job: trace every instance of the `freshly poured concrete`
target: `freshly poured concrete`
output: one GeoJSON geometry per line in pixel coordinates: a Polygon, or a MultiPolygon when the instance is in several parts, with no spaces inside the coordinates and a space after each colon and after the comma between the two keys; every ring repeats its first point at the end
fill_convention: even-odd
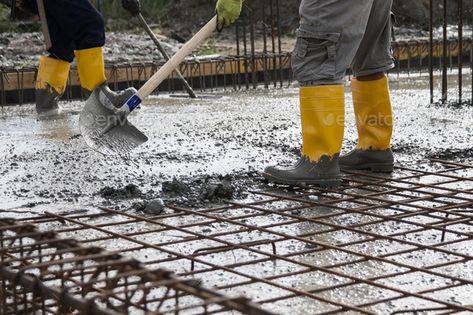
{"type": "MultiPolygon", "coordinates": [[[[288,164],[297,158],[301,141],[298,110],[298,89],[282,89],[215,93],[221,96],[207,97],[194,100],[163,95],[149,99],[131,118],[132,122],[149,137],[150,141],[124,157],[104,156],[89,149],[79,134],[78,119],[83,102],[62,103],[63,109],[59,115],[38,118],[33,105],[4,107],[0,111],[0,209],[24,212],[61,211],[107,205],[130,207],[133,203],[161,197],[172,203],[194,207],[205,206],[209,202],[215,203],[219,196],[208,196],[208,187],[222,184],[230,190],[224,197],[244,198],[243,192],[255,187],[266,187],[259,174],[265,165],[281,162],[288,164]],[[102,188],[121,189],[128,185],[139,192],[131,197],[108,193],[102,188]]],[[[433,157],[469,163],[473,161],[473,107],[445,108],[428,105],[429,94],[425,87],[425,79],[398,80],[396,76],[392,76],[391,83],[395,117],[395,130],[393,144],[397,163],[412,166],[433,157]]],[[[349,87],[347,93],[347,112],[344,151],[351,150],[357,139],[349,87]]]]}
{"type": "MultiPolygon", "coordinates": [[[[194,100],[172,97],[164,95],[150,99],[130,118],[151,140],[125,157],[106,157],[88,149],[79,135],[78,120],[82,102],[62,103],[64,109],[60,115],[48,117],[37,117],[33,106],[4,107],[0,113],[0,216],[23,217],[38,215],[44,211],[74,213],[94,213],[97,206],[105,205],[140,214],[147,201],[162,197],[166,203],[194,207],[208,207],[227,198],[245,199],[247,190],[268,188],[258,173],[268,164],[282,161],[287,164],[296,159],[300,145],[300,132],[298,110],[298,92],[296,88],[284,89],[217,93],[223,97],[210,97],[194,100]]],[[[445,108],[428,105],[429,96],[424,78],[399,81],[393,76],[391,81],[395,118],[395,133],[393,143],[397,164],[415,167],[419,164],[425,165],[430,157],[450,159],[464,163],[473,163],[473,107],[445,108]]],[[[296,298],[289,301],[266,305],[265,308],[284,314],[306,314],[327,311],[334,308],[308,299],[296,298]]],[[[313,277],[287,277],[277,280],[283,285],[308,291],[338,281],[335,277],[313,272],[313,277]]],[[[326,297],[349,303],[388,296],[376,289],[360,285],[358,290],[342,290],[326,293],[326,297]]],[[[256,284],[225,291],[230,295],[243,294],[257,301],[272,298],[284,293],[276,289],[256,284]]],[[[238,270],[247,274],[265,276],[298,270],[299,266],[279,262],[276,266],[271,262],[253,270],[241,266],[238,270]]],[[[407,278],[399,277],[392,279],[397,287],[415,291],[432,285],[432,278],[410,274],[407,278]]],[[[237,282],[243,279],[233,274],[218,271],[201,274],[205,286],[210,287],[237,282]]],[[[400,270],[395,266],[366,261],[353,274],[370,277],[400,270]]],[[[357,142],[350,92],[347,92],[347,124],[344,151],[350,150],[357,142]]],[[[232,264],[237,259],[255,259],[254,255],[231,251],[216,255],[204,256],[205,260],[220,264],[232,264]]],[[[347,258],[324,250],[319,254],[299,258],[306,263],[326,265],[347,258]]],[[[319,228],[313,224],[299,223],[277,228],[290,235],[308,233],[319,228]]],[[[382,307],[376,306],[372,310],[381,313],[406,307],[422,307],[416,301],[402,300],[382,307]]],[[[463,289],[443,293],[448,300],[455,303],[467,303],[473,291],[463,289]]],[[[305,243],[289,241],[278,243],[278,255],[304,250],[305,243]]],[[[319,237],[319,241],[330,243],[346,242],[353,235],[345,230],[335,234],[319,237]]],[[[189,254],[208,245],[203,241],[168,247],[179,252],[189,254]]],[[[228,237],[231,242],[243,242],[261,239],[261,234],[236,232],[228,237]]],[[[133,256],[145,262],[163,258],[167,254],[149,250],[143,250],[133,256]]],[[[444,271],[472,280],[470,264],[456,267],[444,271]]],[[[277,216],[269,215],[256,218],[254,224],[261,226],[278,222],[277,216]]],[[[103,246],[110,250],[125,248],[130,244],[104,241],[94,245],[103,246]]],[[[190,271],[187,261],[165,267],[179,273],[190,271]]],[[[89,231],[68,236],[83,240],[91,239],[101,234],[89,231]]],[[[387,242],[379,242],[377,250],[382,252],[403,247],[387,242]]],[[[127,233],[156,228],[151,224],[138,224],[128,228],[127,233]]],[[[399,232],[402,225],[383,226],[383,234],[399,232]]],[[[301,216],[311,216],[331,211],[323,208],[314,208],[301,216]]],[[[220,225],[207,227],[205,234],[223,230],[220,225]]],[[[180,239],[180,232],[169,231],[168,240],[180,239]]],[[[117,218],[104,216],[93,223],[106,223],[117,218]]],[[[184,224],[172,218],[163,220],[168,224],[184,224]]],[[[406,257],[410,259],[441,259],[441,257],[406,257]]],[[[354,217],[347,224],[355,224],[364,218],[354,217]]],[[[243,215],[236,210],[227,216],[243,215]]],[[[368,253],[374,249],[358,248],[368,253]]]]}

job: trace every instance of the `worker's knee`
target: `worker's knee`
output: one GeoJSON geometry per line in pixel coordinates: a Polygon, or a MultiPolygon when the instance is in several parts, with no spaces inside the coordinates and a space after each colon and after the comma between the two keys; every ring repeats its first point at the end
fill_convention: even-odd
{"type": "Polygon", "coordinates": [[[105,28],[105,22],[103,16],[97,11],[93,11],[94,13],[90,15],[89,20],[89,22],[91,26],[91,28],[102,30],[106,29],[105,28]]]}
{"type": "Polygon", "coordinates": [[[343,81],[343,73],[337,74],[337,45],[339,41],[340,33],[334,32],[323,32],[317,30],[312,26],[306,25],[302,25],[297,32],[297,41],[292,56],[292,66],[295,79],[302,83],[307,82],[318,82],[324,84],[337,83],[343,81]]]}
{"type": "Polygon", "coordinates": [[[97,34],[98,37],[103,38],[105,37],[105,22],[103,16],[98,11],[94,10],[86,18],[88,22],[87,21],[86,27],[94,33],[97,34]]]}
{"type": "Polygon", "coordinates": [[[83,16],[82,21],[82,27],[78,29],[78,33],[75,37],[76,49],[79,50],[86,49],[103,46],[105,43],[105,23],[103,17],[98,11],[94,10],[95,11],[87,11],[88,15],[83,16]]]}
{"type": "Polygon", "coordinates": [[[103,46],[105,42],[105,22],[103,17],[92,4],[89,0],[66,0],[62,1],[46,1],[45,3],[48,17],[51,17],[52,29],[57,29],[57,35],[54,39],[58,42],[58,46],[63,46],[63,42],[72,45],[74,50],[79,50],[103,46]]]}

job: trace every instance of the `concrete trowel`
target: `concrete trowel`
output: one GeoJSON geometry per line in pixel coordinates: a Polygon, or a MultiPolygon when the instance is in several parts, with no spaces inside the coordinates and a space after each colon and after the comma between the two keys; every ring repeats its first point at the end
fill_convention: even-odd
{"type": "Polygon", "coordinates": [[[150,95],[180,64],[196,47],[210,36],[216,28],[217,24],[217,17],[215,16],[165,64],[145,83],[139,91],[127,100],[125,104],[119,108],[116,108],[104,93],[98,90],[94,91],[88,99],[80,116],[79,122],[82,135],[88,146],[94,150],[106,155],[119,155],[124,154],[146,142],[149,139],[127,119],[128,115],[140,105],[144,99],[150,95]]]}

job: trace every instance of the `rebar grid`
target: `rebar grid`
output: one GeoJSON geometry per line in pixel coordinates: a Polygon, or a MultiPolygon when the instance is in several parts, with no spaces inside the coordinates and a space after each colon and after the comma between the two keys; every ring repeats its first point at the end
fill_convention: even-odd
{"type": "Polygon", "coordinates": [[[163,269],[149,270],[137,260],[115,253],[110,253],[97,246],[84,246],[76,240],[58,238],[54,232],[40,232],[31,224],[17,223],[13,220],[1,218],[0,223],[0,286],[0,314],[97,314],[102,315],[127,314],[225,314],[229,312],[241,314],[269,314],[251,303],[245,298],[231,298],[201,287],[200,282],[192,279],[185,280],[177,277],[170,271],[163,269]]]}
{"type": "MultiPolygon", "coordinates": [[[[291,58],[289,52],[274,53],[268,50],[263,53],[247,54],[239,56],[231,56],[195,59],[186,61],[180,65],[179,69],[193,89],[205,92],[212,92],[219,89],[226,89],[238,90],[255,88],[262,84],[267,88],[273,87],[282,88],[292,85],[291,58]]],[[[392,43],[393,54],[397,61],[396,68],[391,71],[391,75],[404,73],[422,76],[427,68],[432,57],[434,67],[441,67],[443,58],[442,49],[444,42],[439,40],[433,41],[431,56],[429,52],[429,42],[424,40],[409,40],[392,43]]],[[[0,106],[11,104],[21,104],[34,101],[34,91],[37,69],[33,67],[21,69],[0,69],[0,106]]],[[[161,61],[143,63],[113,64],[107,65],[106,70],[108,81],[112,88],[116,90],[121,88],[130,87],[140,88],[162,65],[161,61]]],[[[448,54],[448,67],[452,70],[462,57],[473,58],[472,41],[467,39],[462,41],[461,48],[458,39],[451,39],[446,42],[448,54]]],[[[71,100],[78,99],[84,99],[86,94],[80,87],[76,69],[72,69],[63,99],[71,100]]],[[[160,90],[161,92],[176,93],[184,89],[174,73],[165,80],[160,90]]]]}
{"type": "Polygon", "coordinates": [[[45,230],[53,230],[63,238],[75,237],[88,244],[105,247],[111,252],[136,257],[151,269],[165,267],[173,270],[181,277],[202,279],[205,287],[216,287],[223,293],[242,294],[260,303],[266,310],[284,314],[335,314],[356,312],[363,314],[398,314],[418,312],[433,314],[473,313],[473,256],[470,251],[473,244],[473,167],[449,162],[435,161],[423,169],[398,167],[392,177],[354,172],[346,176],[341,187],[337,189],[321,189],[310,187],[292,189],[276,188],[263,192],[253,192],[255,200],[249,203],[229,202],[229,206],[199,211],[169,206],[172,213],[155,217],[145,217],[104,208],[95,213],[71,216],[48,213],[44,216],[25,220],[45,230]]]}
{"type": "MultiPolygon", "coordinates": [[[[449,68],[452,69],[452,63],[447,59],[451,59],[451,48],[449,34],[448,30],[454,25],[448,15],[448,10],[453,3],[452,1],[443,0],[441,5],[442,17],[441,22],[442,26],[442,50],[439,68],[441,71],[441,78],[440,82],[441,88],[441,95],[440,102],[446,104],[448,100],[449,68]]],[[[458,47],[464,48],[464,41],[471,41],[473,38],[473,20],[471,17],[472,10],[470,2],[469,9],[467,0],[458,0],[456,3],[457,9],[456,20],[458,47]],[[464,31],[468,29],[471,32],[469,36],[466,36],[464,31]]],[[[463,73],[465,61],[469,62],[470,76],[470,99],[466,102],[473,103],[473,76],[473,45],[470,45],[470,52],[467,51],[458,55],[457,65],[458,73],[457,81],[458,91],[458,96],[454,102],[462,104],[464,100],[463,89],[464,91],[463,80],[463,73]],[[467,55],[470,59],[464,60],[467,55]]],[[[434,54],[436,44],[434,38],[435,18],[434,10],[437,4],[433,0],[429,0],[429,58],[430,94],[430,102],[434,103],[435,82],[434,71],[434,54]]],[[[463,52],[462,48],[460,51],[463,52]]]]}

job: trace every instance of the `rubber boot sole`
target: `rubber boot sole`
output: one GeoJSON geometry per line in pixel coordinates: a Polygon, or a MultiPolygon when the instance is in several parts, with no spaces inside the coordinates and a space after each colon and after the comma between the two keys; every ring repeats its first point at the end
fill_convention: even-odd
{"type": "Polygon", "coordinates": [[[386,164],[387,163],[364,163],[366,164],[350,165],[340,165],[340,169],[343,171],[347,171],[362,170],[370,171],[376,173],[392,173],[394,170],[394,165],[390,163],[386,164]]]}
{"type": "Polygon", "coordinates": [[[276,177],[272,175],[267,173],[263,173],[263,177],[271,183],[287,185],[292,186],[299,186],[312,185],[321,187],[325,188],[332,187],[337,187],[341,185],[341,178],[314,179],[294,180],[290,180],[276,177]]]}

